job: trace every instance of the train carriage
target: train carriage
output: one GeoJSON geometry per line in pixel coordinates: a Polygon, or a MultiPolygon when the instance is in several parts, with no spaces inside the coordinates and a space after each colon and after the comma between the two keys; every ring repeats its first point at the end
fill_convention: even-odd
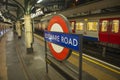
{"type": "MultiPolygon", "coordinates": [[[[112,14],[114,13],[110,14],[101,14],[90,16],[85,16],[74,18],[69,19],[69,21],[71,25],[70,27],[71,27],[73,33],[76,34],[83,34],[83,41],[86,46],[86,44],[88,45],[97,46],[106,47],[104,46],[108,47],[115,48],[120,50],[120,15],[117,13],[112,14]]],[[[42,29],[45,30],[47,26],[47,24],[48,24],[51,17],[46,17],[40,21],[42,29]]],[[[43,34],[42,35],[43,37],[43,34]]]]}

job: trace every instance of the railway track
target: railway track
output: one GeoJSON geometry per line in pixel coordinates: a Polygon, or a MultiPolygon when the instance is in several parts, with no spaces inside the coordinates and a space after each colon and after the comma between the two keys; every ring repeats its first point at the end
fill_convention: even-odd
{"type": "Polygon", "coordinates": [[[88,45],[86,45],[88,46],[84,48],[83,52],[86,54],[94,57],[104,61],[114,65],[120,67],[120,63],[119,65],[120,61],[119,57],[120,59],[120,55],[119,54],[114,52],[115,53],[112,53],[107,50],[105,54],[102,53],[102,48],[97,48],[93,46],[92,47],[88,45]]]}

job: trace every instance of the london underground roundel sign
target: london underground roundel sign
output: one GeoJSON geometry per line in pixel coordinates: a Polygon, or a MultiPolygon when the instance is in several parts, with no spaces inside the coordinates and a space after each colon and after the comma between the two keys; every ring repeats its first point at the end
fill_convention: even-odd
{"type": "MultiPolygon", "coordinates": [[[[48,25],[47,30],[53,32],[57,32],[70,33],[71,31],[69,27],[70,27],[69,21],[62,15],[57,15],[53,16],[48,25]]],[[[64,60],[68,58],[71,52],[71,50],[67,48],[57,45],[53,43],[48,42],[48,46],[52,54],[56,59],[60,61],[64,60]]]]}

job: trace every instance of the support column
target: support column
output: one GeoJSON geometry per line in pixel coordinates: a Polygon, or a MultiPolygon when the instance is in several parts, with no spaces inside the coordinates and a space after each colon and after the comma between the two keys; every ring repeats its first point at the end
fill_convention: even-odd
{"type": "Polygon", "coordinates": [[[18,37],[20,40],[21,36],[21,30],[20,21],[17,21],[17,29],[18,37]]]}
{"type": "Polygon", "coordinates": [[[103,49],[102,56],[105,57],[106,51],[106,47],[103,47],[103,49]]]}
{"type": "Polygon", "coordinates": [[[32,45],[33,41],[32,38],[33,40],[32,31],[32,26],[31,21],[31,17],[28,13],[27,15],[24,15],[25,29],[25,39],[26,43],[27,53],[33,53],[33,49],[32,45]]]}
{"type": "Polygon", "coordinates": [[[4,31],[6,34],[6,24],[4,24],[4,31]]]}
{"type": "Polygon", "coordinates": [[[3,24],[3,34],[5,34],[5,24],[3,24]]]}
{"type": "Polygon", "coordinates": [[[17,22],[15,23],[16,31],[15,31],[18,36],[18,29],[17,22]]]}

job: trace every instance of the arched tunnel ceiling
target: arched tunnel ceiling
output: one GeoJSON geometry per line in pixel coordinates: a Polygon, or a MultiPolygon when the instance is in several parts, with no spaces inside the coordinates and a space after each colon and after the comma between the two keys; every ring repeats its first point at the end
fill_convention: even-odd
{"type": "MultiPolygon", "coordinates": [[[[36,9],[40,8],[44,11],[44,15],[45,14],[56,11],[60,11],[62,10],[64,14],[64,11],[68,11],[66,9],[75,7],[81,4],[87,3],[93,1],[104,1],[102,2],[106,1],[110,1],[108,0],[42,0],[42,1],[41,3],[37,3],[38,0],[0,0],[0,11],[3,15],[4,16],[7,18],[8,18],[14,21],[19,18],[23,16],[25,12],[26,7],[28,7],[25,5],[28,5],[28,3],[31,9],[31,13],[35,13],[36,9]]],[[[107,8],[102,10],[109,12],[107,11],[112,11],[117,9],[118,8],[120,11],[119,7],[120,9],[120,5],[117,5],[119,6],[114,8],[116,9],[112,8],[107,8]]],[[[77,12],[82,10],[73,9],[73,10],[72,9],[69,11],[72,11],[71,14],[72,14],[72,12],[75,14],[79,14],[77,12]],[[74,11],[75,10],[77,11],[74,11]]],[[[112,0],[110,0],[112,1],[114,0],[112,0]]],[[[118,0],[115,0],[116,1],[118,0]]]]}
{"type": "Polygon", "coordinates": [[[58,10],[65,9],[67,6],[66,5],[71,3],[72,5],[73,0],[43,0],[41,3],[37,4],[36,4],[38,0],[0,0],[0,10],[4,17],[9,18],[10,18],[10,19],[15,21],[16,20],[18,16],[23,16],[24,11],[26,7],[27,3],[31,6],[35,6],[34,7],[32,11],[34,14],[34,10],[36,10],[38,8],[42,8],[43,9],[45,13],[47,13],[58,10]]]}
{"type": "Polygon", "coordinates": [[[94,0],[42,0],[42,2],[37,4],[36,4],[38,0],[0,0],[0,10],[2,13],[6,18],[10,18],[10,19],[15,21],[16,19],[22,17],[24,15],[26,7],[28,6],[25,6],[29,4],[30,5],[32,10],[31,11],[33,14],[36,10],[36,9],[40,8],[44,11],[44,15],[45,14],[56,11],[63,10],[68,9],[66,8],[72,7],[76,5],[76,1],[79,2],[92,1],[94,0]],[[33,8],[31,7],[34,6],[33,8]]]}
{"type": "Polygon", "coordinates": [[[0,0],[0,10],[2,14],[4,17],[15,21],[17,16],[17,13],[16,13],[19,6],[12,0],[0,0]]]}
{"type": "MultiPolygon", "coordinates": [[[[17,16],[22,16],[23,15],[24,1],[25,0],[0,0],[0,10],[4,17],[7,18],[8,18],[14,21],[19,17],[17,16]]],[[[29,1],[31,0],[27,0],[29,1]]]]}

